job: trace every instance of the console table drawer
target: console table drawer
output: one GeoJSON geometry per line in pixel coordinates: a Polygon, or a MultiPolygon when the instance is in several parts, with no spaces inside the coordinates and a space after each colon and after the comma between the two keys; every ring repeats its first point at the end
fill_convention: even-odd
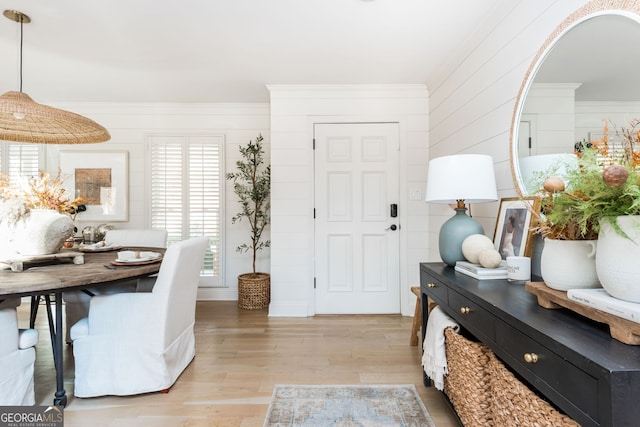
{"type": "MultiPolygon", "coordinates": [[[[496,343],[502,350],[516,361],[510,366],[524,376],[525,371],[530,371],[535,379],[543,382],[554,391],[565,398],[571,404],[597,422],[599,418],[598,409],[598,380],[534,340],[512,327],[501,321],[496,321],[495,327],[496,343]]],[[[540,389],[540,384],[535,385],[540,389]]]]}
{"type": "Polygon", "coordinates": [[[448,300],[448,290],[447,286],[435,280],[429,276],[425,276],[423,281],[424,285],[422,286],[426,287],[425,291],[432,299],[441,304],[446,305],[448,300]]]}
{"type": "Polygon", "coordinates": [[[476,304],[460,294],[452,290],[449,290],[449,306],[456,314],[456,318],[464,327],[475,335],[480,334],[493,341],[495,339],[494,322],[494,316],[476,304]]]}
{"type": "MultiPolygon", "coordinates": [[[[420,279],[422,298],[433,297],[449,315],[478,340],[490,348],[506,367],[534,391],[584,427],[603,427],[636,426],[640,417],[640,405],[637,398],[640,394],[640,346],[626,345],[610,337],[609,332],[563,310],[550,310],[540,307],[535,297],[522,286],[513,285],[506,280],[478,280],[460,273],[442,263],[420,263],[420,279]],[[524,361],[525,354],[531,363],[524,361]],[[437,287],[427,287],[431,282],[437,287]]],[[[425,330],[429,307],[423,303],[423,330],[425,330]]],[[[430,378],[424,376],[425,386],[430,378]]]]}

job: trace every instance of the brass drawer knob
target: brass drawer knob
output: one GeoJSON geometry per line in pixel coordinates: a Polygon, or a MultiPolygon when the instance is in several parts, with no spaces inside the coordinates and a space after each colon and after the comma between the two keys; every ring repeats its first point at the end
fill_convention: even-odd
{"type": "Polygon", "coordinates": [[[538,360],[538,355],[535,353],[526,353],[525,352],[524,357],[525,362],[530,363],[536,363],[538,360]]]}
{"type": "Polygon", "coordinates": [[[468,314],[470,312],[470,308],[468,307],[461,307],[460,310],[461,313],[464,314],[468,314]]]}
{"type": "Polygon", "coordinates": [[[432,283],[428,283],[427,286],[429,288],[435,288],[436,286],[436,284],[432,283]]]}

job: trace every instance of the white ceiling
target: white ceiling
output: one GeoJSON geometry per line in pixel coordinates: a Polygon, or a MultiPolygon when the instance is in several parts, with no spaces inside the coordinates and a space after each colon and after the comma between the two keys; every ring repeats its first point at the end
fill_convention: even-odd
{"type": "MultiPolygon", "coordinates": [[[[23,90],[37,101],[178,102],[268,102],[267,84],[398,84],[429,83],[452,57],[452,52],[458,55],[465,50],[465,43],[481,29],[495,24],[490,21],[500,18],[494,11],[512,4],[512,0],[186,0],[179,1],[154,0],[0,0],[0,10],[16,9],[30,16],[32,23],[24,25],[23,90]]],[[[0,16],[0,93],[19,89],[18,62],[19,24],[0,16]]]]}

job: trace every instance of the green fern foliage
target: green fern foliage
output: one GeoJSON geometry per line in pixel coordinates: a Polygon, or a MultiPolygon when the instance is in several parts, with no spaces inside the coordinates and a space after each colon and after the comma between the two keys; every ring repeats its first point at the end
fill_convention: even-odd
{"type": "Polygon", "coordinates": [[[598,238],[601,220],[609,222],[618,233],[625,235],[616,222],[617,216],[640,215],[640,174],[636,160],[637,156],[634,148],[636,143],[627,137],[623,142],[624,146],[623,155],[612,156],[608,146],[579,144],[577,165],[566,170],[563,177],[565,189],[557,189],[545,184],[553,174],[556,167],[541,174],[540,190],[539,194],[542,198],[542,209],[533,222],[533,230],[549,238],[564,240],[589,240],[598,238]]]}

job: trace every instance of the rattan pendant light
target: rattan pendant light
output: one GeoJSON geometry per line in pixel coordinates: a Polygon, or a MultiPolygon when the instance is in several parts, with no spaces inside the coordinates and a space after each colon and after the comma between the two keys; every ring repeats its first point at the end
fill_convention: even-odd
{"type": "Polygon", "coordinates": [[[5,10],[2,15],[20,24],[20,92],[10,91],[0,96],[0,140],[28,143],[57,144],[80,144],[104,142],[110,139],[110,134],[105,128],[92,120],[74,113],[36,103],[26,94],[22,92],[22,58],[23,24],[31,22],[29,16],[14,10],[5,10]]]}

